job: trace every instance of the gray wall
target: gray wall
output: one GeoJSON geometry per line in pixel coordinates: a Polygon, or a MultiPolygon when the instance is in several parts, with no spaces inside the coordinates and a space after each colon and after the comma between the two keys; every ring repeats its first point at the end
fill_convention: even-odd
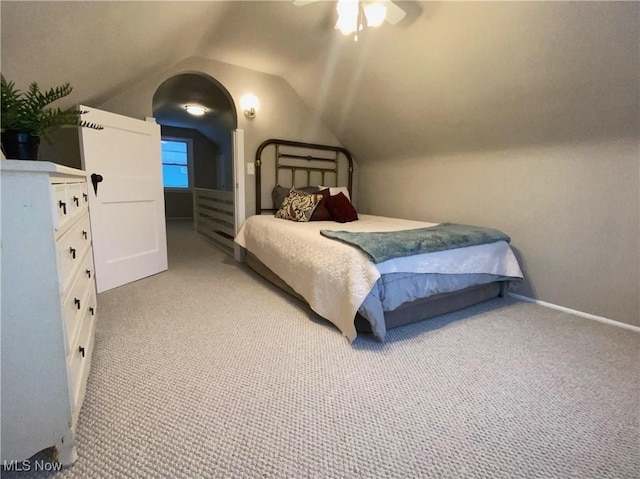
{"type": "Polygon", "coordinates": [[[212,189],[216,188],[217,181],[216,174],[216,164],[219,153],[219,146],[196,130],[187,128],[180,128],[161,125],[161,132],[162,136],[176,137],[188,139],[191,139],[193,144],[193,165],[194,183],[195,187],[212,189]]]}
{"type": "MultiPolygon", "coordinates": [[[[192,140],[193,148],[193,178],[195,187],[214,189],[217,184],[216,169],[219,153],[219,147],[195,129],[173,127],[161,125],[162,136],[178,137],[192,140]]],[[[164,194],[165,200],[165,217],[170,218],[193,218],[193,201],[192,190],[183,191],[175,190],[165,190],[164,194]]]]}
{"type": "Polygon", "coordinates": [[[75,127],[61,127],[50,132],[50,141],[46,141],[45,139],[41,139],[39,155],[39,159],[43,161],[50,161],[62,165],[74,168],[81,169],[82,165],[79,138],[79,128],[75,127]]]}
{"type": "Polygon", "coordinates": [[[193,198],[191,190],[185,191],[180,191],[177,190],[173,191],[164,191],[165,207],[165,218],[182,219],[186,219],[193,218],[193,198]]]}
{"type": "MultiPolygon", "coordinates": [[[[363,212],[434,221],[458,221],[498,227],[512,236],[514,246],[522,262],[527,281],[518,292],[541,300],[635,325],[640,324],[639,165],[638,137],[515,148],[497,151],[485,150],[471,153],[422,155],[407,159],[372,152],[358,167],[358,208],[363,212]]],[[[103,109],[135,117],[151,116],[151,101],[156,88],[165,79],[182,72],[204,72],[219,80],[229,91],[237,106],[243,93],[252,92],[260,98],[260,110],[254,121],[238,115],[238,127],[245,130],[246,162],[250,162],[259,143],[267,138],[274,137],[339,144],[314,112],[310,110],[286,81],[278,77],[195,56],[153,76],[102,105],[103,109]]],[[[254,177],[247,176],[246,214],[254,210],[254,177]]],[[[628,93],[629,101],[638,101],[636,84],[628,93]]]]}
{"type": "Polygon", "coordinates": [[[526,280],[517,293],[559,305],[634,325],[640,325],[640,151],[638,137],[607,141],[411,159],[402,161],[373,161],[360,164],[360,185],[359,210],[363,212],[436,222],[445,221],[469,223],[499,228],[508,233],[523,268],[526,280]]]}
{"type": "MultiPolygon", "coordinates": [[[[132,117],[143,118],[152,115],[152,103],[153,95],[160,84],[165,80],[181,73],[206,73],[223,85],[230,93],[238,111],[238,128],[245,131],[245,163],[253,162],[255,153],[260,143],[269,138],[283,138],[301,141],[340,145],[333,134],[323,125],[319,118],[300,98],[288,83],[280,77],[200,57],[191,57],[164,71],[147,76],[145,80],[97,107],[99,108],[132,117]],[[260,106],[255,119],[247,119],[240,109],[240,97],[249,92],[259,97],[260,106]]],[[[253,214],[255,207],[255,176],[245,175],[246,183],[246,216],[253,214]]]]}

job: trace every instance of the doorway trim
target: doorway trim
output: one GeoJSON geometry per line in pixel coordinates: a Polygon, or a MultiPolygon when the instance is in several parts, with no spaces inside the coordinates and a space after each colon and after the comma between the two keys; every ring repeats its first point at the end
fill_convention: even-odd
{"type": "MultiPolygon", "coordinates": [[[[236,236],[246,217],[245,194],[245,167],[244,169],[245,158],[244,129],[235,129],[232,133],[232,143],[234,194],[234,212],[235,234],[236,236]]],[[[242,261],[240,247],[234,243],[234,258],[238,261],[242,261]]]]}

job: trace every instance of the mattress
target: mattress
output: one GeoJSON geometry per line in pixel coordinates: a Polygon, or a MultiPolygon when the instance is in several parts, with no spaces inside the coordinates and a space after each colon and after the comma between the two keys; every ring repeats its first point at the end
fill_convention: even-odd
{"type": "Polygon", "coordinates": [[[320,229],[356,231],[395,231],[420,228],[433,225],[429,223],[368,215],[359,215],[360,219],[352,223],[318,222],[300,223],[278,219],[271,216],[256,215],[251,217],[244,223],[235,239],[236,243],[250,252],[305,300],[316,313],[330,321],[352,342],[357,335],[354,319],[359,310],[367,318],[375,335],[383,341],[386,333],[383,311],[393,309],[392,305],[431,295],[444,293],[500,279],[520,281],[523,275],[507,242],[501,242],[390,260],[375,266],[359,248],[320,236],[320,229]],[[389,282],[398,284],[401,277],[406,285],[396,290],[389,282]],[[407,281],[413,285],[406,288],[407,281]]]}

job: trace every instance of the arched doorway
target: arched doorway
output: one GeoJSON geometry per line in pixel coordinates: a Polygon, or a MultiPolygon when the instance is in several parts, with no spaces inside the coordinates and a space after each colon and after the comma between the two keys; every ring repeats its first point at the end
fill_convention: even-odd
{"type": "Polygon", "coordinates": [[[153,96],[153,111],[155,119],[161,126],[162,137],[165,208],[167,218],[193,218],[196,230],[227,252],[233,254],[234,218],[233,133],[237,126],[236,109],[231,96],[224,86],[204,73],[184,73],[169,78],[160,85],[153,96]]]}

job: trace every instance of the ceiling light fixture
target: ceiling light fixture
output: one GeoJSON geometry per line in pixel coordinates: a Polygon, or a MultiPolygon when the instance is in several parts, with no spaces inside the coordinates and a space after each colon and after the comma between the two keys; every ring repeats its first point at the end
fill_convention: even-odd
{"type": "Polygon", "coordinates": [[[386,17],[387,11],[387,7],[381,3],[365,3],[364,6],[364,11],[367,22],[367,26],[372,27],[376,27],[381,25],[384,21],[386,17]]]}
{"type": "Polygon", "coordinates": [[[192,115],[197,116],[202,116],[207,112],[206,108],[200,105],[194,104],[189,104],[185,106],[185,110],[192,115]]]}
{"type": "Polygon", "coordinates": [[[359,0],[338,0],[337,5],[338,20],[336,24],[336,29],[339,29],[345,36],[355,32],[354,41],[358,42],[358,33],[364,29],[366,23],[366,27],[375,27],[381,25],[386,18],[387,7],[381,3],[375,2],[366,2],[359,0]]]}

